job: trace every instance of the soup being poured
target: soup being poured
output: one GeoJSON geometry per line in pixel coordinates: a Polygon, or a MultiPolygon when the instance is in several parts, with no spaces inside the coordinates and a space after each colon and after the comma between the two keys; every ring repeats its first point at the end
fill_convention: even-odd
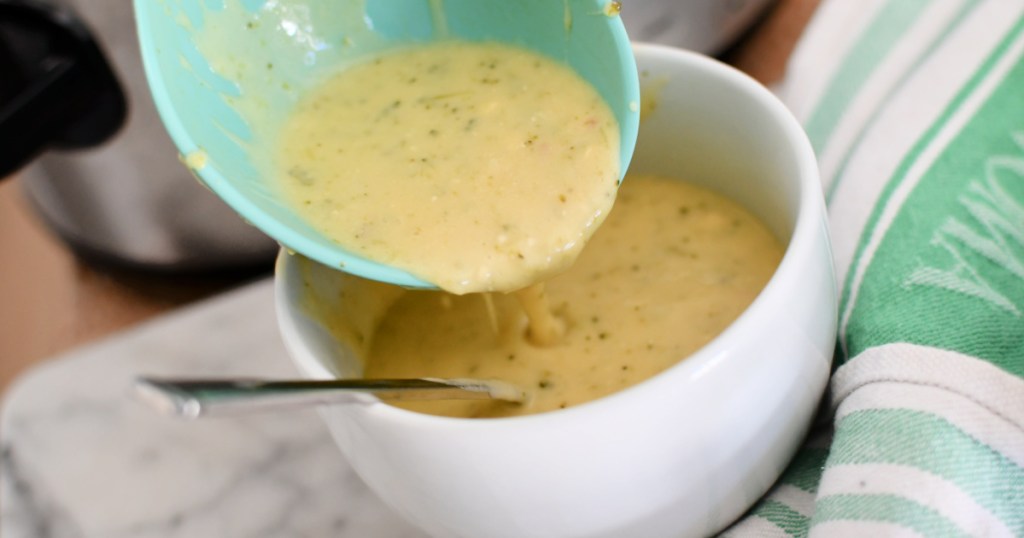
{"type": "MultiPolygon", "coordinates": [[[[364,342],[366,378],[447,377],[495,378],[515,383],[531,395],[526,405],[487,401],[402,402],[395,405],[422,412],[457,417],[501,417],[544,412],[583,403],[632,386],[668,368],[707,343],[733,321],[749,305],[771,277],[782,256],[783,247],[760,221],[739,205],[716,193],[676,180],[646,176],[628,176],[619,191],[617,205],[570,270],[546,282],[544,290],[557,318],[564,323],[564,331],[553,345],[539,345],[530,338],[525,313],[514,296],[506,294],[479,294],[460,296],[434,291],[393,292],[392,302],[364,342]]],[[[349,291],[358,295],[359,285],[349,291]]]]}
{"type": "Polygon", "coordinates": [[[401,268],[450,292],[513,291],[555,275],[569,267],[612,206],[620,177],[618,124],[602,97],[571,69],[541,55],[507,45],[492,43],[442,42],[393,52],[351,67],[317,87],[299,103],[283,129],[277,162],[283,195],[317,229],[354,254],[401,268]]]}

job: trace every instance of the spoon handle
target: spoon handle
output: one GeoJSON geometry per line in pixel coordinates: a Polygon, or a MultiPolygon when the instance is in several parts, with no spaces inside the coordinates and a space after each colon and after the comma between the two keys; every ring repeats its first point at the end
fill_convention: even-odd
{"type": "Polygon", "coordinates": [[[521,389],[502,381],[470,379],[352,379],[306,380],[214,379],[184,379],[143,377],[135,380],[135,396],[164,413],[184,418],[196,418],[204,416],[227,415],[307,407],[316,405],[361,402],[356,394],[370,394],[387,400],[492,399],[522,402],[525,396],[521,389]]]}

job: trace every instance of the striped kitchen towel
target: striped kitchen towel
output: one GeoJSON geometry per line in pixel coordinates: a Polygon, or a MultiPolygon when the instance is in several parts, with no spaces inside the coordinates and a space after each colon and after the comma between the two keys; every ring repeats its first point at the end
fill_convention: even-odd
{"type": "Polygon", "coordinates": [[[1024,536],[1024,0],[833,0],[823,2],[794,53],[781,95],[805,127],[818,156],[829,210],[840,290],[840,328],[826,424],[812,436],[770,493],[725,534],[729,536],[804,536],[849,537],[900,536],[1024,536]]]}

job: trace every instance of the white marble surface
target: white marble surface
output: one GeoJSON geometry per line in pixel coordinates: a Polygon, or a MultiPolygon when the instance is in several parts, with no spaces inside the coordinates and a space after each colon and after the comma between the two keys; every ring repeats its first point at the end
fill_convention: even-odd
{"type": "Polygon", "coordinates": [[[341,537],[410,538],[423,536],[387,508],[365,487],[337,450],[314,411],[185,422],[160,416],[128,397],[131,380],[138,374],[205,376],[296,376],[277,333],[270,281],[263,281],[183,310],[49,362],[21,377],[4,401],[0,436],[0,532],[4,538],[172,538],[341,537]]]}

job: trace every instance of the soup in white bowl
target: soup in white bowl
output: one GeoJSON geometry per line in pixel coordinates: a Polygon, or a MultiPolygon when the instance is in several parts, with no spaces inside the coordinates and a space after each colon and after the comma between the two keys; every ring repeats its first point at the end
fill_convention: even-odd
{"type": "MultiPolygon", "coordinates": [[[[325,407],[322,414],[343,453],[367,484],[398,512],[433,535],[474,537],[699,536],[719,531],[760,497],[781,472],[805,433],[827,380],[835,330],[835,288],[824,208],[814,156],[799,125],[767,90],[733,69],[702,56],[668,48],[638,45],[635,50],[642,82],[653,95],[629,172],[684,179],[736,202],[759,219],[783,246],[782,261],[752,302],[712,340],[643,381],[581,404],[528,416],[471,419],[435,416],[404,409],[365,396],[353,404],[325,407]]],[[[354,285],[334,270],[282,252],[277,274],[279,316],[285,343],[302,372],[313,378],[360,377],[373,342],[370,336],[405,292],[385,285],[354,285]],[[336,318],[341,314],[348,320],[340,333],[336,318]]],[[[680,329],[694,321],[677,319],[680,329]]]]}

